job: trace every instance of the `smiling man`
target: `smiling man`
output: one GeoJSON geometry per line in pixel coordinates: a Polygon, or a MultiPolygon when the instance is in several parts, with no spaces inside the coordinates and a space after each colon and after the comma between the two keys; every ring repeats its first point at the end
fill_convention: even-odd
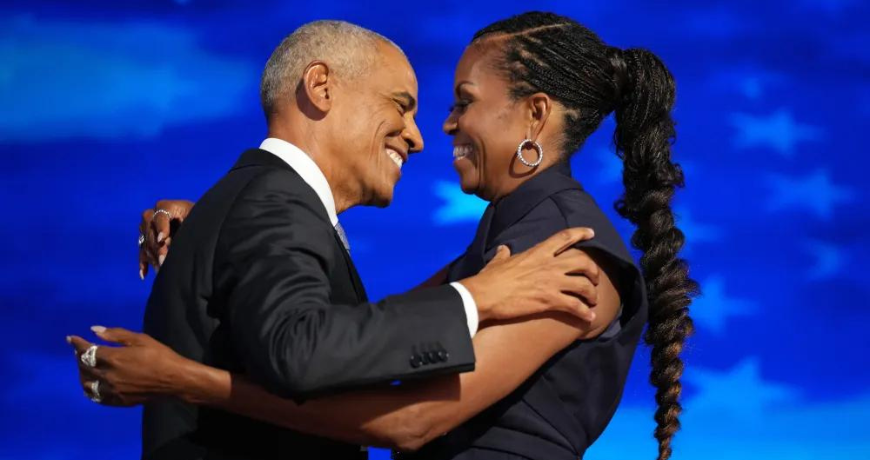
{"type": "MultiPolygon", "coordinates": [[[[548,245],[511,258],[500,257],[482,273],[455,283],[420,289],[371,304],[354,267],[338,215],[356,205],[387,206],[408,156],[424,148],[420,132],[415,123],[417,83],[413,70],[401,50],[386,38],[354,25],[336,21],[320,21],[302,26],[282,42],[268,61],[262,78],[261,97],[268,124],[268,136],[258,148],[244,152],[231,170],[201,198],[173,239],[172,251],[159,272],[146,308],[145,332],[186,357],[247,376],[273,392],[300,401],[323,392],[406,379],[469,371],[475,367],[471,341],[480,321],[515,318],[549,310],[563,310],[588,319],[589,309],[562,292],[590,296],[588,289],[571,290],[580,267],[554,262],[557,251],[591,235],[583,230],[567,231],[548,245]]],[[[253,458],[303,458],[341,459],[360,457],[360,447],[290,431],[217,410],[195,407],[173,399],[146,403],[143,419],[143,456],[148,459],[253,458]]],[[[86,382],[92,397],[99,400],[99,383],[86,382]]],[[[110,405],[112,385],[106,383],[102,395],[110,405]]],[[[82,355],[100,367],[99,352],[82,355]]]]}

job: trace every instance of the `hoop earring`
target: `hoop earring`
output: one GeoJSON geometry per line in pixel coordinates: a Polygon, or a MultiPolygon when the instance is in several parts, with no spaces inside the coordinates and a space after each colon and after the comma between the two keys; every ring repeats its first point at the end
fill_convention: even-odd
{"type": "Polygon", "coordinates": [[[522,141],[517,148],[516,155],[520,162],[528,167],[533,168],[539,166],[543,159],[543,151],[542,147],[538,143],[527,138],[522,141]],[[532,162],[527,161],[524,157],[522,151],[524,146],[530,143],[537,153],[538,157],[536,161],[532,162]]]}

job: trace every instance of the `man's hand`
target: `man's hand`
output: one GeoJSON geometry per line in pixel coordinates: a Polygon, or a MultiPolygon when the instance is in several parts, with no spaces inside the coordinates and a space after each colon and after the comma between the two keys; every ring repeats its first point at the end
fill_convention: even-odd
{"type": "Polygon", "coordinates": [[[99,394],[102,404],[114,406],[134,406],[160,396],[168,396],[174,393],[174,389],[185,377],[184,373],[185,359],[166,346],[145,334],[136,333],[120,328],[105,329],[96,325],[93,329],[101,339],[121,345],[120,347],[98,346],[96,353],[96,366],[91,367],[82,362],[81,355],[87,351],[93,344],[77,336],[68,336],[68,341],[74,348],[80,376],[80,382],[87,396],[92,397],[92,382],[99,381],[99,394]]]}
{"type": "Polygon", "coordinates": [[[143,211],[139,228],[140,234],[144,236],[144,244],[140,245],[139,252],[139,275],[143,280],[148,271],[149,264],[157,272],[166,256],[173,236],[178,227],[188,215],[194,205],[192,201],[178,200],[159,200],[154,208],[143,211]]]}
{"type": "Polygon", "coordinates": [[[571,247],[579,242],[590,239],[595,235],[590,228],[572,228],[561,231],[522,254],[511,256],[508,247],[499,247],[497,254],[479,274],[460,281],[471,293],[478,307],[480,321],[511,319],[549,311],[559,311],[566,312],[590,322],[596,317],[591,308],[597,304],[597,289],[600,273],[598,265],[585,253],[571,247]]]}

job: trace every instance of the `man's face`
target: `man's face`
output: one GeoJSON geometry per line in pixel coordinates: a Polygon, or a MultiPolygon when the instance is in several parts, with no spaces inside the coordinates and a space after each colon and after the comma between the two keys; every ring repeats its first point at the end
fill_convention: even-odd
{"type": "Polygon", "coordinates": [[[408,159],[409,154],[419,152],[423,147],[423,140],[415,121],[417,110],[417,80],[411,65],[400,51],[384,42],[378,45],[378,56],[368,73],[343,86],[336,94],[340,100],[335,103],[336,156],[340,159],[343,176],[358,183],[351,187],[359,190],[362,205],[386,206],[392,201],[394,187],[401,176],[401,168],[408,159]]]}

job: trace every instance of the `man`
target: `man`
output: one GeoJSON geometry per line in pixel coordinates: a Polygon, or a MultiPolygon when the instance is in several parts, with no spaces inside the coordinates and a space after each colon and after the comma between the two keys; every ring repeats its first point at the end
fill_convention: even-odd
{"type": "MultiPolygon", "coordinates": [[[[354,267],[337,215],[355,205],[387,206],[408,156],[423,149],[423,141],[415,123],[417,88],[415,74],[401,50],[386,38],[346,22],[322,21],[302,26],[283,41],[266,64],[260,93],[268,124],[268,137],[258,149],[245,151],[230,172],[201,198],[172,241],[172,252],[158,273],[146,311],[144,331],[184,356],[223,369],[243,373],[275,393],[300,401],[324,392],[370,384],[469,371],[475,366],[471,340],[479,321],[519,317],[547,310],[564,310],[589,319],[590,309],[562,292],[590,295],[589,280],[578,281],[580,255],[554,255],[553,244],[506,260],[503,256],[485,272],[457,283],[418,290],[370,304],[354,267]],[[569,268],[564,261],[578,262],[569,268]]],[[[151,459],[246,458],[356,458],[359,447],[285,430],[231,414],[170,401],[146,404],[143,419],[143,457],[151,459]]],[[[587,231],[577,230],[558,236],[562,248],[591,236],[587,231]]],[[[87,365],[96,365],[98,351],[94,348],[82,356],[87,365]]],[[[100,398],[98,381],[85,384],[94,399],[100,398]]]]}

